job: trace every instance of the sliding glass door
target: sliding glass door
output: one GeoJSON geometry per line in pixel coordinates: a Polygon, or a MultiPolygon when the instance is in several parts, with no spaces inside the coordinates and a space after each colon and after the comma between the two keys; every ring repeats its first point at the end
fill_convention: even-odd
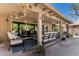
{"type": "Polygon", "coordinates": [[[20,32],[23,30],[27,31],[31,31],[32,34],[36,34],[37,30],[37,25],[35,24],[26,23],[28,24],[20,22],[13,22],[12,28],[13,30],[18,32],[18,35],[20,35],[20,32]]]}

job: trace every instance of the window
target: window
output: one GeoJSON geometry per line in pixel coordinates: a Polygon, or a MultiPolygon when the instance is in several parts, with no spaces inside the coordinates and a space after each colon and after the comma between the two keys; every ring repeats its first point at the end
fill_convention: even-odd
{"type": "Polygon", "coordinates": [[[58,31],[58,26],[55,24],[52,25],[52,30],[54,31],[58,31]]]}
{"type": "Polygon", "coordinates": [[[48,32],[48,26],[43,25],[43,33],[46,32],[48,32]]]}
{"type": "Polygon", "coordinates": [[[32,33],[36,32],[35,33],[37,32],[36,27],[37,29],[37,25],[36,24],[32,24],[28,23],[29,24],[18,22],[13,22],[12,25],[13,23],[12,28],[14,31],[18,31],[18,35],[20,35],[20,31],[23,30],[30,31],[31,29],[32,33]]]}

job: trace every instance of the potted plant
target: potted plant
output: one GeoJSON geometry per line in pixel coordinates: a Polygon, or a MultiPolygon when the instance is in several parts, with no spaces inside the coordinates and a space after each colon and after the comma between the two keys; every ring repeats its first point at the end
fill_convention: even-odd
{"type": "Polygon", "coordinates": [[[44,46],[40,45],[37,45],[35,48],[35,53],[38,55],[45,55],[45,50],[44,46]]]}

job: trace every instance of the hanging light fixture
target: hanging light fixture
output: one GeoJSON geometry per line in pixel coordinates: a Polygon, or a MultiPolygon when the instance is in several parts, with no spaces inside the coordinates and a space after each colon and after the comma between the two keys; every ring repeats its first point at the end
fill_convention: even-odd
{"type": "Polygon", "coordinates": [[[27,10],[27,6],[25,5],[23,6],[23,10],[24,18],[26,16],[27,10]]]}

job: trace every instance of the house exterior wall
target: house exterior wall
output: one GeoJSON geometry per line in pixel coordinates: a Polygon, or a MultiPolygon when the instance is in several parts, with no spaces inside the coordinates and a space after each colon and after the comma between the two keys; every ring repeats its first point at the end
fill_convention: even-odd
{"type": "Polygon", "coordinates": [[[7,24],[6,18],[2,16],[0,16],[0,40],[6,41],[7,37],[7,34],[6,36],[7,31],[9,28],[8,29],[9,26],[7,24]]]}
{"type": "Polygon", "coordinates": [[[79,25],[75,25],[71,27],[71,34],[73,34],[73,37],[75,35],[79,36],[79,25]]]}
{"type": "Polygon", "coordinates": [[[48,31],[50,32],[54,31],[52,29],[52,24],[50,23],[45,23],[42,25],[44,25],[48,27],[48,31]]]}
{"type": "MultiPolygon", "coordinates": [[[[7,41],[8,41],[7,32],[7,31],[11,31],[12,29],[12,23],[13,19],[7,19],[7,16],[6,18],[7,14],[6,16],[2,15],[4,16],[0,15],[0,40],[7,41]]],[[[27,6],[28,10],[36,11],[35,12],[39,13],[43,13],[43,11],[39,8],[35,8],[35,7],[31,9],[28,7],[27,6]]],[[[43,22],[44,25],[48,26],[48,31],[51,32],[52,30],[52,26],[53,22],[51,23],[48,22],[48,23],[43,22]]],[[[58,21],[59,21],[59,19],[53,16],[51,17],[53,18],[58,21]]],[[[28,21],[28,18],[27,21],[29,24],[30,22],[33,23],[33,20],[28,21]]],[[[17,21],[25,22],[26,21],[18,20],[14,20],[17,21]]],[[[47,16],[49,17],[48,13],[47,16]]],[[[20,9],[22,10],[21,7],[20,9]]],[[[28,3],[27,5],[29,5],[28,3]]],[[[18,9],[19,9],[19,8],[18,7],[18,9]]],[[[38,19],[38,18],[37,17],[37,19],[38,19]]],[[[45,19],[44,18],[44,20],[45,20],[45,19]]],[[[37,20],[36,19],[36,21],[37,21],[37,20]]],[[[65,20],[65,22],[66,22],[66,21],[65,20]]]]}

